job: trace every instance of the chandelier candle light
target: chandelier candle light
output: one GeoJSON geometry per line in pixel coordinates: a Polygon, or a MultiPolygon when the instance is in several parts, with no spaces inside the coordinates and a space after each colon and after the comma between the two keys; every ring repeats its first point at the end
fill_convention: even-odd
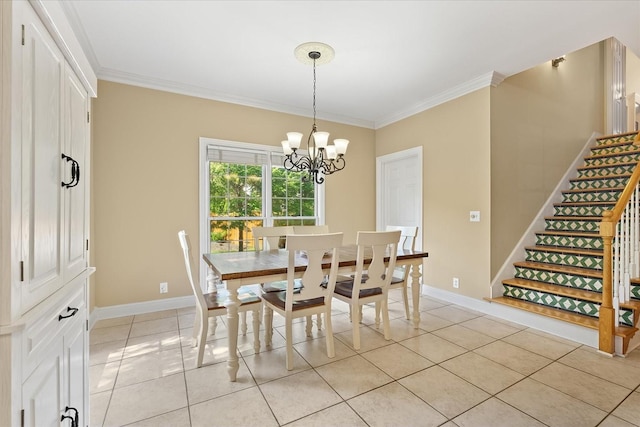
{"type": "Polygon", "coordinates": [[[314,181],[321,185],[325,180],[324,175],[329,175],[345,168],[346,163],[344,157],[349,141],[345,139],[334,139],[333,144],[328,144],[329,133],[318,131],[316,124],[316,65],[324,64],[330,62],[334,56],[334,49],[324,43],[314,42],[300,44],[294,51],[296,58],[305,64],[313,64],[313,124],[311,132],[307,140],[307,154],[303,155],[298,152],[302,140],[303,134],[299,132],[287,132],[287,140],[281,142],[285,156],[284,166],[287,170],[297,172],[307,172],[308,176],[302,178],[307,181],[314,181]]]}

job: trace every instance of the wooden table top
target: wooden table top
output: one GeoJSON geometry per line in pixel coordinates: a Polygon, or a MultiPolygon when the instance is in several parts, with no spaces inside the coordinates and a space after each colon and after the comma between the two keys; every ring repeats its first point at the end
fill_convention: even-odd
{"type": "MultiPolygon", "coordinates": [[[[288,250],[280,249],[281,250],[213,253],[203,254],[204,260],[222,280],[230,280],[256,277],[286,273],[288,266],[288,250]]],[[[356,265],[357,245],[349,245],[339,248],[339,267],[348,267],[356,265]]],[[[397,263],[401,265],[405,261],[428,257],[428,252],[414,251],[399,249],[397,255],[397,263]]],[[[306,258],[300,254],[296,254],[296,266],[299,266],[299,271],[303,270],[307,263],[306,258]]],[[[330,268],[330,257],[326,257],[326,268],[330,268]]],[[[372,255],[368,255],[369,260],[372,255]]]]}

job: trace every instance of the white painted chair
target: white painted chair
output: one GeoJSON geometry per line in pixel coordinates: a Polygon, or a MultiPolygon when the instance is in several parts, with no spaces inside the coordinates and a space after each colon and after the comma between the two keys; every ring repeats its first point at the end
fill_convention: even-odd
{"type": "MultiPolygon", "coordinates": [[[[376,307],[380,306],[383,322],[384,338],[390,340],[390,331],[388,309],[388,290],[395,267],[398,243],[402,232],[397,231],[358,232],[356,241],[357,247],[356,270],[353,277],[341,276],[335,286],[334,297],[349,304],[352,315],[353,346],[355,350],[360,350],[360,330],[361,308],[363,304],[375,303],[376,307]],[[365,271],[364,258],[365,251],[372,251],[372,260],[365,271]],[[389,261],[385,264],[384,258],[389,256],[389,261]]],[[[379,317],[376,315],[376,326],[379,326],[379,317]]]]}
{"type": "MultiPolygon", "coordinates": [[[[338,269],[338,248],[342,245],[343,233],[334,233],[317,235],[291,235],[287,237],[288,263],[286,286],[284,291],[267,293],[263,295],[263,302],[265,313],[265,341],[268,347],[271,343],[273,328],[273,310],[285,318],[286,342],[286,370],[293,370],[293,349],[292,322],[294,318],[307,317],[317,313],[325,315],[325,331],[327,354],[332,359],[335,355],[331,316],[331,306],[338,269]],[[305,257],[308,262],[301,278],[296,278],[296,258],[305,257]],[[328,277],[322,268],[323,259],[329,251],[331,258],[331,265],[328,277]]],[[[311,327],[307,321],[307,335],[310,335],[311,327]]]]}
{"type": "MultiPolygon", "coordinates": [[[[192,346],[198,346],[198,352],[196,362],[196,368],[201,367],[203,359],[209,325],[207,320],[211,317],[222,316],[227,314],[227,308],[223,305],[228,295],[227,291],[204,294],[193,273],[190,247],[191,247],[189,236],[182,230],[177,233],[183,253],[188,278],[194,294],[196,303],[196,311],[193,332],[193,337],[192,346]]],[[[248,311],[252,311],[253,321],[254,345],[255,352],[259,354],[260,348],[259,335],[260,321],[261,299],[256,294],[245,288],[241,288],[238,295],[241,303],[238,311],[244,313],[248,311]]],[[[245,326],[243,333],[247,330],[245,326]]]]}
{"type": "Polygon", "coordinates": [[[294,234],[326,234],[330,233],[328,225],[302,225],[300,226],[293,226],[293,230],[294,234]]]}
{"type": "Polygon", "coordinates": [[[251,229],[254,241],[254,246],[256,251],[265,250],[272,250],[279,249],[280,243],[287,235],[294,234],[294,228],[290,226],[274,226],[270,227],[258,226],[251,229]]]}
{"type": "MultiPolygon", "coordinates": [[[[410,320],[410,309],[408,301],[408,279],[410,271],[410,266],[400,266],[395,268],[393,277],[391,281],[389,289],[402,289],[405,311],[406,319],[410,320]]],[[[398,247],[402,249],[413,251],[415,250],[415,243],[418,232],[418,227],[392,226],[387,226],[385,231],[394,231],[399,230],[401,233],[400,239],[398,247]]]]}

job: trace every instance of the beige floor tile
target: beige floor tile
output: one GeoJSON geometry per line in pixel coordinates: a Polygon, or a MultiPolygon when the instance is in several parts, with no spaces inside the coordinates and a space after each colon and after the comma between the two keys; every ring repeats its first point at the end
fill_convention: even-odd
{"type": "Polygon", "coordinates": [[[446,360],[467,352],[467,350],[448,341],[436,336],[431,333],[427,333],[401,342],[400,344],[417,353],[427,358],[434,363],[440,363],[446,360]]]}
{"type": "MultiPolygon", "coordinates": [[[[292,343],[295,344],[306,341],[308,339],[313,339],[325,336],[325,329],[318,330],[315,323],[315,321],[311,331],[311,337],[307,337],[306,330],[306,322],[300,322],[292,324],[292,343]]],[[[276,331],[282,336],[286,338],[286,326],[283,325],[274,329],[274,333],[276,331]]]]}
{"type": "Polygon", "coordinates": [[[454,323],[441,317],[433,315],[428,312],[421,312],[419,324],[419,328],[424,331],[431,332],[440,329],[445,328],[454,324],[454,323]]]}
{"type": "Polygon", "coordinates": [[[559,336],[548,333],[537,329],[531,328],[527,328],[526,331],[530,332],[537,335],[545,337],[558,342],[563,343],[567,345],[572,347],[577,348],[581,346],[581,344],[571,340],[563,338],[559,336]]]}
{"type": "Polygon", "coordinates": [[[285,424],[334,405],[342,401],[339,395],[313,370],[309,370],[261,385],[260,388],[267,403],[280,424],[285,424]],[[282,396],[295,396],[295,402],[288,399],[283,399],[282,396]]]}
{"type": "Polygon", "coordinates": [[[427,296],[421,296],[419,303],[419,310],[422,312],[431,310],[449,305],[451,303],[444,301],[440,300],[427,296]]]}
{"type": "MultiPolygon", "coordinates": [[[[203,366],[208,365],[222,363],[226,362],[228,359],[228,349],[226,339],[222,339],[220,344],[218,341],[206,343],[203,358],[203,366]]],[[[182,347],[184,371],[196,369],[196,362],[198,347],[182,347]]]]}
{"type": "Polygon", "coordinates": [[[455,426],[464,427],[540,427],[545,426],[541,422],[495,398],[491,398],[454,419],[453,422],[455,426]]]}
{"type": "Polygon", "coordinates": [[[418,354],[399,344],[394,344],[367,352],[361,353],[363,357],[390,376],[395,379],[401,378],[432,366],[434,363],[418,354]]]}
{"type": "Polygon", "coordinates": [[[422,329],[418,328],[419,329],[414,328],[413,322],[402,317],[403,318],[394,319],[390,321],[390,333],[393,340],[397,342],[401,341],[417,336],[424,334],[426,331],[422,329]]]}
{"type": "Polygon", "coordinates": [[[561,363],[571,366],[622,386],[630,389],[634,389],[640,385],[640,367],[628,362],[625,358],[617,357],[610,357],[599,353],[594,349],[581,347],[560,359],[561,363]]]}
{"type": "Polygon", "coordinates": [[[629,396],[613,411],[612,415],[622,419],[629,422],[640,426],[640,391],[636,391],[629,396]]]}
{"type": "Polygon", "coordinates": [[[104,319],[96,321],[92,328],[92,330],[101,328],[106,327],[119,326],[123,326],[127,325],[130,326],[133,321],[134,316],[124,316],[126,317],[121,317],[108,319],[104,319]]]}
{"type": "Polygon", "coordinates": [[[122,359],[127,340],[120,340],[116,341],[111,341],[99,344],[89,345],[89,361],[90,365],[102,364],[119,361],[122,359]]]}
{"type": "Polygon", "coordinates": [[[601,410],[534,380],[527,378],[497,395],[498,398],[550,426],[577,427],[596,426],[607,414],[601,410]]]}
{"type": "Polygon", "coordinates": [[[553,360],[555,360],[574,350],[576,347],[547,337],[539,334],[535,334],[528,330],[524,330],[512,335],[505,337],[504,341],[553,360]]]}
{"type": "Polygon", "coordinates": [[[479,317],[460,323],[460,325],[470,329],[498,339],[503,338],[518,332],[523,328],[518,328],[495,320],[486,316],[482,317],[479,317]]]}
{"type": "Polygon", "coordinates": [[[431,310],[429,310],[428,313],[445,319],[450,321],[454,323],[459,323],[473,319],[482,315],[481,313],[474,313],[455,306],[446,306],[438,308],[431,310]]]}
{"type": "Polygon", "coordinates": [[[89,426],[102,426],[103,424],[111,396],[111,391],[104,391],[106,392],[101,392],[90,395],[90,415],[89,426]]]}
{"type": "Polygon", "coordinates": [[[123,358],[138,356],[149,353],[156,353],[165,349],[179,347],[181,343],[180,336],[176,331],[172,331],[132,338],[127,339],[127,344],[124,351],[123,358]]]}
{"type": "Polygon", "coordinates": [[[160,351],[123,359],[120,366],[115,387],[117,388],[172,375],[183,372],[183,366],[182,351],[178,346],[160,351]]]}
{"type": "Polygon", "coordinates": [[[484,334],[464,327],[459,325],[454,325],[441,329],[432,332],[433,334],[464,348],[471,350],[495,341],[495,338],[489,336],[484,334]]]}
{"type": "Polygon", "coordinates": [[[90,335],[89,344],[92,345],[100,344],[113,341],[119,341],[126,340],[129,336],[131,325],[127,324],[126,325],[112,326],[104,327],[90,330],[90,335]]]}
{"type": "Polygon", "coordinates": [[[230,381],[227,371],[227,362],[220,363],[186,371],[185,377],[187,388],[187,393],[190,405],[198,403],[242,390],[257,385],[249,373],[244,360],[240,359],[238,364],[240,365],[236,381],[230,381]]]}
{"type": "Polygon", "coordinates": [[[441,425],[440,427],[460,427],[452,421],[448,421],[447,423],[441,425]]]}
{"type": "Polygon", "coordinates": [[[136,315],[135,314],[133,322],[135,323],[165,318],[173,317],[177,317],[177,309],[169,309],[167,310],[158,311],[136,315]]]}
{"type": "Polygon", "coordinates": [[[370,426],[406,426],[415,425],[418,419],[420,426],[438,426],[447,421],[445,417],[419,398],[397,383],[392,383],[350,399],[348,403],[365,421],[370,426]]]}
{"type": "Polygon", "coordinates": [[[343,399],[348,399],[352,397],[366,392],[392,381],[394,380],[361,356],[359,355],[348,358],[325,365],[315,369],[327,382],[332,388],[338,392],[343,399]]]}
{"type": "Polygon", "coordinates": [[[142,420],[179,409],[187,406],[186,392],[184,379],[184,375],[181,373],[120,388],[114,389],[104,425],[113,426],[123,425],[142,420]]]}
{"type": "Polygon", "coordinates": [[[181,427],[191,427],[189,412],[187,408],[184,408],[154,417],[127,425],[127,427],[158,427],[162,426],[181,427]]]}
{"type": "Polygon", "coordinates": [[[245,362],[257,384],[261,384],[273,380],[285,377],[311,368],[311,366],[294,350],[293,370],[289,371],[286,368],[286,348],[282,347],[250,356],[244,358],[245,362]]]}
{"type": "Polygon", "coordinates": [[[190,406],[191,419],[192,427],[237,426],[259,426],[264,427],[279,426],[264,398],[257,387],[252,387],[233,393],[190,406]]]}
{"type": "MultiPolygon", "coordinates": [[[[608,412],[613,410],[630,392],[630,390],[592,375],[557,362],[554,362],[531,376],[531,378],[565,393],[575,398],[579,399],[596,407],[608,412]]],[[[640,418],[640,410],[638,414],[640,418]]]]}
{"type": "Polygon", "coordinates": [[[172,317],[168,317],[152,320],[138,322],[134,322],[131,327],[131,331],[129,336],[133,338],[143,336],[156,334],[166,332],[178,332],[177,316],[172,317]]]}
{"type": "Polygon", "coordinates": [[[195,316],[195,312],[190,312],[192,313],[186,313],[178,316],[178,323],[179,329],[183,330],[181,329],[193,328],[194,324],[195,316]]]}
{"type": "Polygon", "coordinates": [[[434,366],[430,368],[399,380],[399,383],[408,389],[448,418],[452,418],[471,408],[490,397],[486,392],[442,368],[438,366],[434,366]]]}
{"type": "Polygon", "coordinates": [[[365,427],[368,425],[345,403],[341,403],[317,412],[287,425],[287,427],[365,427]]]}
{"type": "Polygon", "coordinates": [[[330,358],[327,356],[326,343],[326,337],[310,340],[294,345],[295,350],[312,366],[316,367],[328,364],[357,354],[354,350],[339,340],[334,338],[334,350],[335,354],[334,358],[330,358]]]}
{"type": "Polygon", "coordinates": [[[118,374],[118,370],[120,365],[120,361],[110,363],[94,365],[89,367],[89,389],[91,394],[113,390],[116,379],[118,374]]]}
{"type": "Polygon", "coordinates": [[[196,309],[195,305],[191,306],[188,306],[180,308],[177,309],[177,312],[178,316],[195,313],[196,309]]]}
{"type": "Polygon", "coordinates": [[[522,379],[523,375],[506,367],[474,353],[467,353],[443,362],[440,366],[466,380],[491,394],[495,394],[522,379]]]}
{"type": "Polygon", "coordinates": [[[636,427],[640,425],[640,424],[635,424],[631,423],[619,418],[612,415],[609,415],[606,419],[599,424],[598,423],[598,427],[636,427]]]}
{"type": "MultiPolygon", "coordinates": [[[[394,342],[391,340],[385,340],[381,330],[380,333],[374,329],[367,326],[360,326],[360,336],[361,348],[357,352],[363,352],[389,345],[394,342]]],[[[353,349],[353,340],[352,329],[338,334],[334,334],[334,337],[353,349]]]]}
{"type": "Polygon", "coordinates": [[[475,349],[474,352],[509,368],[524,375],[529,375],[552,362],[552,360],[529,351],[502,341],[496,341],[485,346],[475,349]]]}

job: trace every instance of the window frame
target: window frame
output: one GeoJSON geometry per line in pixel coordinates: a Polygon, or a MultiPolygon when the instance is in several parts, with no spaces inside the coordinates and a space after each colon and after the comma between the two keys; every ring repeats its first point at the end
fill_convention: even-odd
{"type": "MultiPolygon", "coordinates": [[[[270,163],[272,153],[282,154],[282,148],[278,146],[273,146],[243,142],[217,139],[205,137],[199,137],[199,144],[199,238],[199,262],[200,270],[199,274],[201,287],[207,291],[207,276],[208,268],[201,255],[210,252],[209,212],[209,162],[207,152],[207,148],[212,145],[223,148],[227,147],[233,150],[241,150],[264,151],[270,163]]],[[[315,184],[316,210],[319,224],[325,224],[325,189],[324,185],[315,184]]],[[[271,199],[266,197],[271,195],[271,180],[266,178],[263,182],[263,191],[265,210],[264,214],[266,226],[272,225],[271,199]]],[[[303,149],[299,151],[306,153],[303,149]]]]}

